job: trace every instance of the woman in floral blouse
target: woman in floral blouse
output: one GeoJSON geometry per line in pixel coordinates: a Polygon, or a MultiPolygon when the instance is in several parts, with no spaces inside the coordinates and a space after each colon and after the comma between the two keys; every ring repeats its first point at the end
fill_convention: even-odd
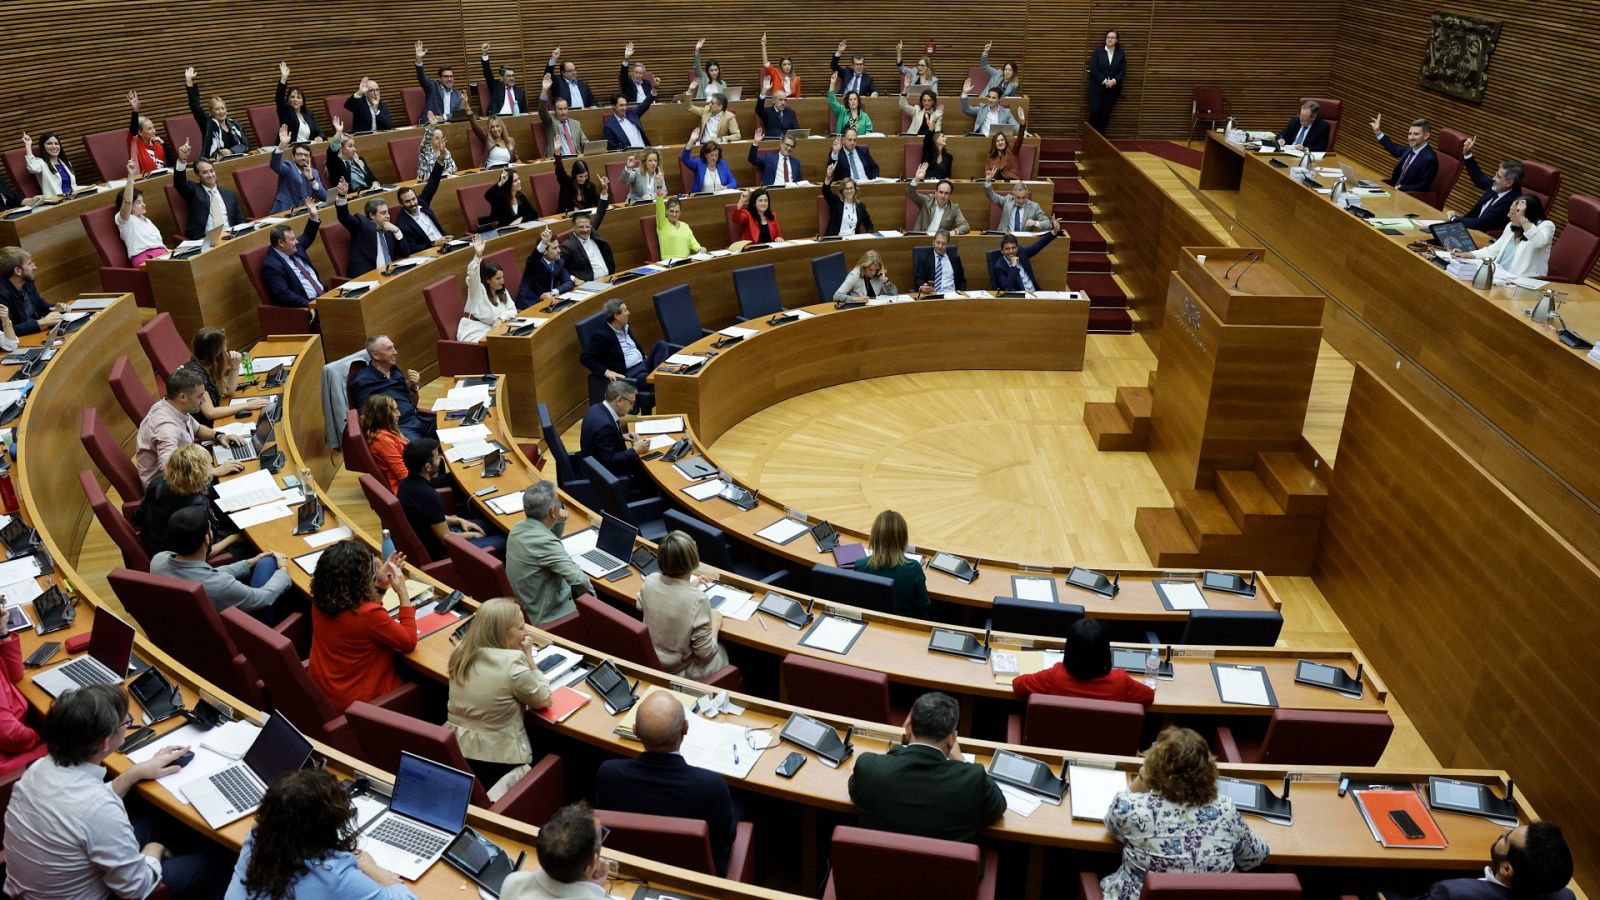
{"type": "Polygon", "coordinates": [[[1123,844],[1123,865],[1100,882],[1105,900],[1137,900],[1146,872],[1227,872],[1257,868],[1269,854],[1269,846],[1252,832],[1230,798],[1217,794],[1217,765],[1204,738],[1191,729],[1169,726],[1146,753],[1142,769],[1128,791],[1121,792],[1113,799],[1105,820],[1107,831],[1123,844]]]}

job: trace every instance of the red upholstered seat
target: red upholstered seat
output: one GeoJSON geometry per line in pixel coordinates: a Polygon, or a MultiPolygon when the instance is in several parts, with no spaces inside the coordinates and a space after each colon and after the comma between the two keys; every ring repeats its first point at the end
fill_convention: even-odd
{"type": "Polygon", "coordinates": [[[437,354],[440,374],[446,376],[480,374],[489,371],[489,362],[486,345],[476,342],[464,342],[455,340],[459,323],[464,314],[465,303],[460,280],[453,276],[438,280],[423,289],[425,303],[438,331],[437,354]]]}
{"type": "Polygon", "coordinates": [[[118,207],[108,205],[80,214],[80,220],[101,261],[99,274],[102,290],[114,293],[132,293],[138,306],[154,309],[155,303],[148,275],[143,269],[133,267],[114,220],[118,207]]]}
{"type": "Polygon", "coordinates": [[[872,722],[902,725],[908,710],[894,708],[890,703],[888,678],[885,674],[831,661],[816,659],[797,654],[787,654],[782,661],[780,669],[783,701],[790,704],[872,722]]]}
{"type": "Polygon", "coordinates": [[[505,274],[505,285],[507,290],[514,297],[522,279],[523,257],[513,248],[508,247],[491,253],[486,253],[484,257],[484,263],[494,263],[500,266],[505,274]]]}
{"type": "MultiPolygon", "coordinates": [[[[128,144],[129,134],[126,127],[83,135],[84,143],[100,175],[100,181],[107,182],[126,178],[126,165],[130,157],[128,144]]],[[[82,176],[82,168],[74,167],[74,172],[82,176]]]]}
{"type": "MultiPolygon", "coordinates": [[[[586,642],[595,650],[657,670],[663,670],[645,623],[585,593],[575,599],[586,642]]],[[[736,691],[743,690],[742,678],[737,667],[730,665],[698,681],[702,683],[736,691]]]]}
{"type": "Polygon", "coordinates": [[[280,124],[275,103],[257,106],[251,106],[246,109],[247,118],[254,135],[256,146],[275,145],[280,124]]]}
{"type": "Polygon", "coordinates": [[[406,117],[406,124],[421,122],[426,102],[425,93],[421,87],[405,87],[401,89],[402,100],[406,117]]]}
{"type": "Polygon", "coordinates": [[[130,516],[143,497],[144,488],[136,467],[118,440],[114,438],[95,408],[83,410],[80,428],[80,439],[90,457],[119,496],[124,514],[130,516]]]}
{"type": "MultiPolygon", "coordinates": [[[[168,145],[175,150],[183,146],[186,141],[191,145],[193,155],[191,159],[198,159],[203,155],[201,131],[199,125],[191,115],[167,117],[163,122],[168,145]]],[[[209,101],[205,105],[209,111],[209,101]]]]}
{"type": "Polygon", "coordinates": [[[189,215],[188,207],[174,185],[168,184],[163,187],[169,210],[172,212],[177,228],[178,235],[182,235],[187,231],[189,215]]]}
{"type": "Polygon", "coordinates": [[[356,473],[367,474],[379,479],[383,478],[369,447],[364,438],[360,424],[360,412],[354,409],[347,409],[341,445],[346,468],[356,473]]]}
{"type": "Polygon", "coordinates": [[[1561,171],[1553,165],[1533,160],[1523,160],[1524,174],[1521,186],[1522,193],[1538,196],[1548,214],[1558,193],[1562,179],[1561,171]]]}
{"type": "Polygon", "coordinates": [[[327,128],[327,134],[331,135],[333,131],[332,123],[335,118],[341,119],[348,133],[354,133],[353,113],[345,109],[344,102],[351,94],[340,94],[325,97],[324,101],[327,118],[323,121],[327,128]]]}
{"type": "Polygon", "coordinates": [[[1009,715],[1007,742],[1067,750],[1129,756],[1137,755],[1140,749],[1145,715],[1140,703],[1033,694],[1027,698],[1025,715],[1009,715]]]}
{"type": "Polygon", "coordinates": [[[398,182],[416,181],[419,162],[419,154],[422,137],[418,135],[387,140],[387,149],[396,171],[398,182]]]}
{"type": "Polygon", "coordinates": [[[141,422],[157,398],[145,385],[133,367],[128,357],[120,356],[113,364],[109,374],[109,381],[113,393],[135,427],[141,422]]]}
{"type": "Polygon", "coordinates": [[[253,218],[260,218],[270,214],[276,196],[278,176],[268,163],[236,169],[233,173],[234,180],[240,200],[246,214],[253,218]]]}
{"type": "MultiPolygon", "coordinates": [[[[606,848],[655,860],[670,861],[673,865],[710,875],[717,874],[706,820],[603,810],[596,810],[595,814],[603,827],[610,829],[606,842],[606,848]]],[[[747,821],[737,822],[728,864],[727,878],[745,883],[753,883],[754,857],[752,850],[753,824],[747,821]]]]}
{"type": "Polygon", "coordinates": [[[1330,128],[1327,152],[1334,152],[1342,113],[1342,100],[1329,98],[1301,97],[1299,101],[1301,105],[1308,101],[1316,102],[1319,106],[1318,117],[1328,122],[1330,128]]]}
{"type": "Polygon", "coordinates": [[[1574,194],[1568,198],[1568,226],[1559,233],[1551,254],[1547,278],[1552,281],[1581,285],[1600,256],[1600,201],[1586,195],[1574,194]]]}
{"type": "Polygon", "coordinates": [[[659,244],[659,238],[654,217],[640,217],[638,224],[645,250],[646,262],[654,263],[660,261],[661,255],[659,244]]]}
{"type": "Polygon", "coordinates": [[[125,566],[141,571],[148,571],[150,559],[129,519],[114,507],[92,472],[84,470],[79,473],[80,485],[97,520],[117,544],[125,566]]]}
{"type": "Polygon", "coordinates": [[[350,246],[351,239],[348,231],[341,222],[324,217],[318,231],[318,238],[334,268],[334,272],[329,280],[331,286],[336,287],[349,280],[350,246]]]}
{"type": "MultiPolygon", "coordinates": [[[[1298,877],[1291,873],[1147,873],[1140,892],[1140,900],[1234,900],[1239,897],[1248,900],[1300,900],[1302,892],[1298,877]]],[[[1089,872],[1080,874],[1078,900],[1102,900],[1098,874],[1089,872]]]]}
{"type": "Polygon", "coordinates": [[[879,900],[886,897],[936,897],[945,900],[991,900],[995,897],[1000,864],[997,850],[983,850],[974,844],[890,833],[849,826],[835,827],[831,844],[832,866],[822,896],[824,900],[879,900]]]}
{"type": "Polygon", "coordinates": [[[376,512],[384,527],[389,530],[396,549],[405,554],[408,563],[417,566],[430,575],[456,587],[456,573],[448,557],[442,560],[432,560],[404,513],[399,501],[383,482],[366,473],[359,476],[360,485],[372,509],[376,512]]]}
{"type": "Polygon", "coordinates": [[[1193,92],[1192,101],[1192,118],[1189,136],[1192,137],[1194,130],[1200,122],[1206,122],[1212,125],[1227,118],[1226,103],[1220,87],[1196,87],[1193,92]]]}
{"type": "Polygon", "coordinates": [[[170,314],[160,313],[138,329],[137,337],[149,360],[163,392],[167,378],[191,358],[191,351],[179,333],[170,314]]]}
{"type": "Polygon", "coordinates": [[[1348,766],[1372,766],[1378,763],[1393,729],[1392,719],[1385,712],[1334,712],[1282,709],[1274,709],[1263,734],[1254,723],[1217,726],[1214,749],[1221,761],[1234,763],[1348,766]]]}
{"type": "Polygon", "coordinates": [[[516,594],[507,576],[504,563],[486,550],[455,534],[442,538],[448,554],[456,569],[464,593],[481,600],[502,597],[515,598],[516,594]]]}
{"type": "Polygon", "coordinates": [[[469,231],[476,232],[480,221],[489,216],[491,211],[490,205],[486,198],[487,191],[492,186],[492,182],[485,182],[457,189],[457,196],[464,220],[469,231]]]}
{"type": "Polygon", "coordinates": [[[40,195],[42,190],[36,178],[26,167],[26,155],[23,148],[19,147],[0,152],[0,159],[3,159],[4,167],[23,197],[30,197],[40,195]]]}
{"type": "MultiPolygon", "coordinates": [[[[530,197],[541,216],[553,215],[559,203],[559,183],[553,171],[536,172],[524,181],[531,185],[530,197]]],[[[543,154],[543,148],[541,143],[541,158],[543,154]]]]}

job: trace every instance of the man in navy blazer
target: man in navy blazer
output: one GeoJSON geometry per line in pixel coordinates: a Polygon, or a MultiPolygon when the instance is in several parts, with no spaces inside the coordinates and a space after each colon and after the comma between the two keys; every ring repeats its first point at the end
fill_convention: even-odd
{"type": "Polygon", "coordinates": [[[794,156],[795,140],[792,136],[785,135],[780,142],[780,149],[776,152],[760,153],[760,140],[753,140],[749,149],[748,156],[749,162],[761,171],[760,182],[761,186],[770,186],[779,183],[779,172],[787,172],[786,178],[781,182],[785,185],[803,179],[803,171],[799,159],[794,156]]]}
{"type": "Polygon", "coordinates": [[[326,290],[327,284],[318,273],[306,250],[315,242],[320,224],[317,206],[314,202],[308,205],[310,216],[301,235],[296,236],[291,225],[280,224],[273,227],[269,235],[271,247],[263,257],[260,269],[260,277],[270,304],[279,306],[305,308],[326,290]]]}
{"type": "Polygon", "coordinates": [[[879,178],[880,168],[867,147],[858,144],[858,137],[855,127],[848,127],[840,137],[836,139],[829,156],[829,163],[837,163],[834,172],[834,179],[854,178],[859,181],[879,178]]]}
{"type": "Polygon", "coordinates": [[[630,108],[628,98],[622,93],[616,93],[612,99],[613,115],[606,117],[603,124],[603,130],[608,150],[642,149],[652,145],[642,125],[642,118],[654,103],[654,97],[649,97],[635,108],[630,108]]]}
{"type": "Polygon", "coordinates": [[[524,114],[530,111],[525,90],[516,84],[516,73],[513,67],[503,65],[498,69],[499,78],[490,62],[490,42],[482,42],[480,61],[484,80],[489,85],[490,97],[490,105],[484,115],[505,115],[524,114]]]}
{"type": "Polygon", "coordinates": [[[1463,143],[1463,161],[1471,181],[1484,192],[1469,210],[1459,216],[1447,210],[1447,218],[1461,221],[1470,229],[1494,233],[1502,231],[1508,223],[1509,210],[1513,202],[1522,195],[1521,185],[1525,172],[1523,164],[1515,161],[1502,162],[1493,176],[1484,175],[1472,152],[1476,139],[1468,137],[1463,143]]]}
{"type": "Polygon", "coordinates": [[[561,247],[548,225],[541,236],[540,242],[524,263],[522,279],[514,301],[519,309],[525,309],[549,298],[572,290],[575,284],[562,259],[561,247]]]}
{"type": "Polygon", "coordinates": [[[357,217],[349,212],[346,194],[349,186],[342,182],[336,188],[336,209],[340,222],[350,234],[350,248],[347,278],[386,268],[390,263],[407,255],[402,245],[400,228],[391,221],[387,202],[379,197],[370,198],[365,204],[363,216],[357,217]]]}
{"type": "Polygon", "coordinates": [[[1490,862],[1481,878],[1459,878],[1436,882],[1425,896],[1426,900],[1511,900],[1515,898],[1535,898],[1539,900],[1572,900],[1574,893],[1566,886],[1571,880],[1574,868],[1571,854],[1558,825],[1545,821],[1537,821],[1505,831],[1490,848],[1490,862]]]}
{"type": "Polygon", "coordinates": [[[1332,128],[1328,122],[1317,117],[1320,107],[1315,101],[1306,101],[1302,106],[1297,117],[1289,122],[1277,139],[1278,147],[1292,149],[1298,152],[1327,152],[1332,128]]]}
{"type": "Polygon", "coordinates": [[[440,67],[437,80],[428,78],[425,71],[423,61],[427,51],[422,40],[418,39],[415,44],[415,73],[418,84],[424,90],[425,102],[417,124],[424,124],[428,119],[428,113],[434,113],[447,122],[454,113],[468,108],[464,94],[455,88],[453,66],[445,65],[440,67]]]}
{"type": "Polygon", "coordinates": [[[990,269],[992,289],[996,291],[1035,291],[1040,289],[1031,264],[1031,259],[1064,232],[1059,220],[1053,220],[1054,231],[1044,235],[1025,248],[1020,248],[1017,238],[1009,233],[1002,240],[999,257],[992,262],[990,269]]]}
{"type": "Polygon", "coordinates": [[[1427,119],[1415,119],[1408,128],[1407,144],[1402,145],[1390,140],[1381,129],[1381,115],[1374,117],[1370,124],[1377,141],[1398,161],[1388,182],[1401,191],[1428,191],[1437,173],[1438,162],[1436,154],[1428,144],[1431,134],[1431,125],[1427,119]]]}
{"type": "Polygon", "coordinates": [[[858,53],[853,56],[850,67],[841,65],[841,57],[847,46],[847,41],[841,41],[831,61],[831,67],[838,74],[839,80],[838,93],[841,97],[853,90],[862,96],[877,96],[875,81],[871,75],[866,73],[864,56],[858,53]]]}
{"type": "MultiPolygon", "coordinates": [[[[628,324],[630,310],[622,300],[614,298],[606,301],[602,308],[605,315],[604,325],[591,334],[580,355],[580,363],[592,373],[613,382],[626,380],[643,391],[649,372],[646,353],[636,340],[628,324]]],[[[649,413],[650,394],[639,397],[640,412],[649,413]]]]}
{"type": "Polygon", "coordinates": [[[188,215],[184,238],[197,241],[206,235],[209,224],[213,227],[238,225],[244,221],[237,195],[233,190],[218,184],[215,165],[209,160],[202,159],[195,164],[195,172],[199,179],[198,185],[188,180],[186,168],[189,145],[187,140],[179,151],[179,157],[173,176],[173,184],[185,205],[188,215]],[[217,196],[222,206],[224,222],[211,222],[213,191],[217,196]]]}
{"type": "Polygon", "coordinates": [[[619,419],[631,413],[637,400],[638,389],[627,380],[617,380],[608,383],[603,400],[590,406],[582,421],[580,436],[581,452],[597,461],[615,475],[626,477],[643,473],[639,467],[639,456],[648,444],[647,440],[623,430],[619,419]]]}
{"type": "Polygon", "coordinates": [[[435,161],[430,173],[428,182],[420,196],[411,186],[401,187],[396,196],[402,209],[396,218],[401,234],[402,253],[411,255],[443,243],[449,236],[431,207],[431,201],[436,194],[443,176],[443,161],[435,161]]]}
{"type": "Polygon", "coordinates": [[[962,263],[956,247],[950,246],[950,235],[947,230],[941,229],[935,234],[932,247],[919,247],[913,249],[913,282],[922,293],[945,293],[967,290],[967,284],[962,263]]]}
{"type": "Polygon", "coordinates": [[[654,79],[646,77],[645,65],[631,60],[635,44],[630,41],[625,46],[624,57],[619,70],[619,90],[627,99],[630,104],[653,103],[656,99],[654,79]]]}
{"type": "Polygon", "coordinates": [[[588,84],[577,77],[577,65],[569,60],[564,62],[560,58],[561,48],[557,47],[552,53],[547,63],[545,73],[552,75],[551,98],[552,105],[555,98],[566,98],[570,108],[574,109],[597,106],[596,100],[588,84]]]}
{"type": "Polygon", "coordinates": [[[326,201],[326,192],[319,175],[312,164],[312,157],[309,144],[295,144],[292,153],[293,163],[284,160],[284,151],[289,143],[287,127],[280,126],[279,141],[270,158],[269,165],[278,176],[277,187],[271,211],[274,214],[291,209],[313,198],[319,201],[326,201]]]}
{"type": "Polygon", "coordinates": [[[358,90],[344,101],[344,107],[352,113],[349,132],[355,134],[384,130],[389,130],[394,127],[392,118],[385,102],[381,100],[379,84],[374,80],[363,77],[358,90]]]}
{"type": "Polygon", "coordinates": [[[758,138],[762,136],[777,138],[782,138],[788,130],[799,128],[796,112],[787,106],[787,97],[781,89],[774,89],[769,97],[758,97],[756,104],[756,112],[758,123],[758,138]]]}
{"type": "Polygon", "coordinates": [[[688,729],[685,710],[669,691],[652,692],[641,702],[634,727],[646,750],[634,759],[609,760],[601,764],[596,776],[596,809],[700,819],[708,823],[712,853],[719,875],[726,875],[737,819],[733,799],[724,778],[713,772],[692,766],[677,752],[688,729]]]}

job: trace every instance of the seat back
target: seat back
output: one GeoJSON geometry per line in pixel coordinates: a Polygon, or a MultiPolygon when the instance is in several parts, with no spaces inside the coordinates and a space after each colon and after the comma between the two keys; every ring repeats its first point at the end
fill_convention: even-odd
{"type": "Polygon", "coordinates": [[[164,394],[166,379],[191,358],[190,350],[179,333],[170,314],[164,312],[158,314],[147,323],[139,328],[137,334],[139,341],[145,352],[157,377],[159,386],[164,394]]]}
{"type": "Polygon", "coordinates": [[[728,204],[724,206],[725,218],[725,224],[728,236],[728,240],[730,244],[743,239],[744,233],[742,228],[735,220],[734,212],[737,208],[735,204],[728,204]]]}
{"type": "Polygon", "coordinates": [[[583,594],[574,599],[586,638],[587,645],[602,653],[656,669],[662,667],[644,623],[603,602],[588,594],[583,594]]]}
{"type": "Polygon", "coordinates": [[[505,284],[514,297],[517,286],[521,283],[524,257],[518,254],[514,248],[507,247],[492,253],[486,253],[484,257],[484,263],[494,263],[500,266],[505,275],[505,284]]]}
{"type": "Polygon", "coordinates": [[[817,235],[821,236],[826,232],[829,215],[829,207],[825,197],[819,193],[816,198],[817,223],[817,235]]]}
{"type": "Polygon", "coordinates": [[[905,176],[910,177],[914,175],[922,160],[922,144],[912,141],[907,141],[903,147],[903,163],[905,176]]]}
{"type": "Polygon", "coordinates": [[[140,502],[143,496],[143,484],[138,475],[137,468],[118,442],[111,434],[95,408],[90,407],[83,411],[80,428],[80,439],[87,452],[125,505],[140,502]]]}
{"type": "Polygon", "coordinates": [[[251,106],[246,109],[247,120],[254,134],[256,146],[275,145],[280,124],[276,104],[271,104],[256,106],[251,106]]]}
{"type": "Polygon", "coordinates": [[[351,363],[346,375],[345,383],[347,410],[355,410],[359,412],[361,406],[356,401],[355,394],[352,386],[359,372],[365,369],[368,364],[366,359],[354,359],[351,363]]]}
{"type": "Polygon", "coordinates": [[[833,833],[831,847],[833,897],[837,900],[873,900],[887,896],[959,898],[976,898],[982,876],[981,848],[974,844],[885,832],[850,826],[836,826],[833,833]]]}
{"type": "Polygon", "coordinates": [[[672,345],[685,346],[700,340],[703,333],[703,327],[693,300],[691,287],[687,284],[682,284],[667,290],[655,293],[651,299],[662,331],[663,339],[672,345]]]}
{"type": "Polygon", "coordinates": [[[99,173],[101,181],[108,182],[126,177],[126,165],[129,159],[129,134],[126,127],[91,133],[84,135],[83,141],[99,173]]]}
{"type": "Polygon", "coordinates": [[[1553,165],[1533,160],[1523,160],[1524,172],[1521,189],[1524,194],[1532,194],[1540,199],[1547,213],[1551,210],[1553,202],[1557,196],[1562,180],[1561,171],[1553,165]]]}
{"type": "Polygon", "coordinates": [[[780,665],[782,699],[789,704],[871,722],[886,723],[893,719],[889,694],[889,680],[886,674],[831,661],[790,653],[785,656],[780,665]]]}
{"type": "Polygon", "coordinates": [[[341,446],[346,468],[358,473],[367,474],[379,479],[383,478],[362,432],[359,411],[352,408],[346,410],[341,446]]]}
{"type": "Polygon", "coordinates": [[[478,231],[478,223],[490,215],[491,208],[486,196],[488,189],[494,185],[491,181],[463,187],[457,190],[458,203],[468,230],[474,232],[478,231]]]}
{"type": "Polygon", "coordinates": [[[547,404],[541,402],[536,404],[536,410],[540,421],[541,435],[545,443],[545,451],[555,459],[558,485],[564,488],[569,482],[574,481],[579,477],[558,430],[554,426],[547,404]]]}
{"type": "Polygon", "coordinates": [[[1437,208],[1444,208],[1464,166],[1463,153],[1464,142],[1467,136],[1456,129],[1444,128],[1440,132],[1439,151],[1437,155],[1438,166],[1436,174],[1427,191],[1418,193],[1419,198],[1437,208]]]}
{"type": "Polygon", "coordinates": [[[782,308],[774,266],[769,264],[734,269],[732,279],[742,319],[750,319],[777,314],[782,308]]]}
{"type": "Polygon", "coordinates": [[[1582,284],[1600,256],[1600,201],[1586,195],[1574,194],[1568,197],[1568,225],[1559,235],[1552,249],[1547,274],[1548,280],[1575,284],[1582,284]]]}
{"type": "Polygon", "coordinates": [[[141,423],[156,399],[134,370],[128,357],[120,356],[112,365],[109,375],[109,381],[113,393],[136,428],[141,423]]]}
{"type": "Polygon", "coordinates": [[[348,734],[343,716],[336,711],[324,693],[311,679],[308,670],[302,663],[292,641],[234,606],[223,611],[220,616],[225,629],[245,657],[262,677],[272,710],[283,715],[305,735],[351,753],[359,749],[348,734]]]}
{"type": "Polygon", "coordinates": [[[1017,156],[1020,173],[1023,179],[1034,179],[1036,176],[1038,145],[1025,143],[1019,146],[1017,156]]]}
{"type": "Polygon", "coordinates": [[[257,165],[237,169],[232,173],[239,197],[248,215],[252,218],[260,218],[270,213],[276,196],[278,175],[269,165],[257,165]]]}
{"type": "Polygon", "coordinates": [[[1393,721],[1386,712],[1336,712],[1305,710],[1275,709],[1261,745],[1260,764],[1269,765],[1288,763],[1296,765],[1373,766],[1377,764],[1393,731],[1393,721]]]}
{"type": "Polygon", "coordinates": [[[126,568],[142,571],[149,571],[150,558],[132,525],[123,513],[113,506],[91,471],[85,470],[79,473],[80,485],[97,520],[112,538],[121,553],[126,568]]]}
{"type": "Polygon", "coordinates": [[[423,290],[426,305],[434,322],[440,338],[444,340],[455,340],[459,322],[464,314],[465,300],[462,294],[461,283],[456,277],[445,277],[427,286],[423,290]]]}
{"type": "Polygon", "coordinates": [[[1342,113],[1342,100],[1327,98],[1301,97],[1299,101],[1301,105],[1308,101],[1315,101],[1319,107],[1318,116],[1329,123],[1328,153],[1334,152],[1342,113]]]}
{"type": "Polygon", "coordinates": [[[198,675],[249,704],[261,708],[263,701],[256,671],[243,656],[225,629],[203,586],[196,582],[117,567],[107,574],[107,579],[116,595],[147,637],[198,675]]]}
{"type": "MultiPolygon", "coordinates": [[[[363,701],[357,701],[346,710],[345,714],[355,740],[363,749],[363,759],[389,772],[397,771],[401,753],[405,752],[469,773],[473,771],[461,750],[453,730],[447,726],[428,722],[363,701]]],[[[484,786],[474,777],[472,804],[485,809],[492,805],[484,786]]]]}
{"type": "Polygon", "coordinates": [[[21,147],[0,152],[0,159],[3,159],[4,166],[22,197],[32,197],[42,193],[42,189],[33,174],[26,169],[26,153],[21,147]]]}
{"type": "MultiPolygon", "coordinates": [[[[345,109],[344,103],[349,94],[341,94],[325,97],[324,99],[327,122],[331,133],[332,123],[335,118],[341,118],[346,129],[346,133],[356,133],[353,113],[345,109]]],[[[306,101],[309,105],[309,97],[306,101]]]]}
{"type": "Polygon", "coordinates": [[[670,860],[673,865],[715,876],[717,871],[711,848],[708,823],[704,820],[604,810],[594,810],[601,825],[610,830],[606,839],[607,848],[656,860],[670,860]]]}
{"type": "Polygon", "coordinates": [[[812,569],[811,581],[813,593],[826,598],[866,609],[884,612],[893,612],[894,582],[888,577],[845,569],[823,564],[815,564],[812,569]]]}
{"type": "MultiPolygon", "coordinates": [[[[904,199],[905,221],[904,231],[910,232],[914,229],[921,212],[921,207],[919,203],[908,197],[904,199]]],[[[920,191],[925,196],[931,196],[934,191],[920,191]]],[[[916,169],[912,169],[913,174],[916,169]]]]}
{"type": "Polygon", "coordinates": [[[487,152],[486,142],[476,129],[468,128],[469,155],[470,154],[473,168],[483,168],[486,162],[487,152]]]}
{"type": "Polygon", "coordinates": [[[242,254],[239,259],[256,294],[260,305],[271,305],[261,275],[262,264],[267,254],[273,247],[269,244],[253,248],[242,254]]]}
{"type": "Polygon", "coordinates": [[[811,265],[819,301],[825,303],[833,301],[835,294],[847,275],[847,267],[844,253],[840,251],[812,259],[811,265]]]}
{"type": "Polygon", "coordinates": [[[645,250],[646,262],[653,263],[661,260],[661,255],[657,225],[654,217],[643,217],[638,220],[638,225],[645,250]]]}
{"type": "Polygon", "coordinates": [[[1225,117],[1223,111],[1223,97],[1221,89],[1217,87],[1198,87],[1194,89],[1192,103],[1192,116],[1197,120],[1214,120],[1225,117]]]}
{"type": "Polygon", "coordinates": [[[349,272],[351,239],[348,229],[336,220],[330,221],[325,220],[318,229],[318,236],[333,267],[335,276],[348,278],[353,274],[349,272]]]}
{"type": "Polygon", "coordinates": [[[529,119],[530,130],[532,139],[532,144],[538,151],[534,158],[542,159],[550,156],[547,148],[548,136],[542,120],[536,116],[529,119]]]}
{"type": "Polygon", "coordinates": [[[191,115],[164,118],[163,124],[166,132],[168,145],[173,148],[182,147],[187,141],[196,152],[196,159],[202,154],[202,133],[198,123],[191,115]]]}
{"type": "Polygon", "coordinates": [[[189,208],[174,185],[169,184],[164,187],[164,191],[168,206],[176,223],[178,233],[181,235],[187,232],[189,216],[189,208]]]}
{"type": "Polygon", "coordinates": [[[418,135],[387,140],[387,149],[396,171],[398,182],[416,181],[419,163],[419,154],[422,137],[418,135]]]}
{"type": "Polygon", "coordinates": [[[694,539],[702,562],[710,566],[725,570],[733,569],[733,560],[727,536],[723,530],[684,513],[676,509],[668,509],[662,514],[669,530],[683,531],[694,539]]]}
{"type": "Polygon", "coordinates": [[[117,208],[113,206],[104,206],[82,214],[80,218],[85,230],[101,261],[102,266],[116,268],[131,268],[131,263],[127,254],[114,220],[117,208]]]}
{"type": "Polygon", "coordinates": [[[1271,646],[1275,644],[1283,624],[1282,613],[1274,611],[1205,610],[1192,610],[1179,643],[1230,646],[1271,646]]]}
{"type": "Polygon", "coordinates": [[[407,125],[418,123],[422,120],[426,99],[424,90],[420,87],[403,87],[401,92],[407,125]]]}
{"type": "Polygon", "coordinates": [[[560,192],[559,183],[553,171],[543,171],[532,174],[527,180],[531,188],[531,197],[540,215],[544,216],[553,215],[559,204],[559,196],[560,192]]]}
{"type": "Polygon", "coordinates": [[[1005,596],[995,596],[993,600],[991,623],[995,631],[1058,638],[1065,638],[1071,627],[1085,616],[1084,606],[1073,604],[1045,602],[1005,596]]]}
{"type": "Polygon", "coordinates": [[[1132,756],[1139,752],[1144,721],[1144,708],[1140,703],[1033,694],[1027,700],[1022,744],[1085,752],[1132,756]]]}
{"type": "Polygon", "coordinates": [[[1210,873],[1148,872],[1139,895],[1142,900],[1249,900],[1301,900],[1302,889],[1297,876],[1292,873],[1210,873]]]}
{"type": "Polygon", "coordinates": [[[627,501],[628,484],[595,459],[584,455],[579,462],[580,470],[586,474],[592,488],[604,511],[637,527],[642,526],[627,501]]]}
{"type": "MultiPolygon", "coordinates": [[[[607,327],[607,315],[601,310],[578,321],[574,326],[581,352],[586,353],[592,337],[602,329],[607,327]]],[[[602,377],[591,372],[586,376],[589,403],[599,402],[603,397],[607,381],[602,377]]]]}
{"type": "Polygon", "coordinates": [[[515,598],[516,594],[509,580],[504,563],[486,550],[455,534],[451,534],[442,539],[457,574],[457,581],[468,595],[486,600],[491,598],[506,597],[515,598]]]}
{"type": "Polygon", "coordinates": [[[362,473],[359,477],[360,486],[370,506],[378,516],[384,528],[389,530],[396,549],[405,554],[408,560],[419,565],[435,561],[428,552],[411,526],[397,497],[388,490],[387,486],[372,475],[362,473]]]}

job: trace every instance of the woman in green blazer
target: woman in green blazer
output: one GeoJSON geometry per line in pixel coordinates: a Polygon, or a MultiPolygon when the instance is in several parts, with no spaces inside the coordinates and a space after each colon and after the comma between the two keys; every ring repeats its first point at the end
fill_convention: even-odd
{"type": "Polygon", "coordinates": [[[855,562],[854,567],[856,571],[889,578],[894,582],[893,613],[917,617],[927,617],[932,604],[927,591],[925,574],[919,562],[907,558],[905,554],[908,544],[908,527],[903,515],[891,510],[884,510],[876,518],[871,529],[869,555],[855,562]]]}

